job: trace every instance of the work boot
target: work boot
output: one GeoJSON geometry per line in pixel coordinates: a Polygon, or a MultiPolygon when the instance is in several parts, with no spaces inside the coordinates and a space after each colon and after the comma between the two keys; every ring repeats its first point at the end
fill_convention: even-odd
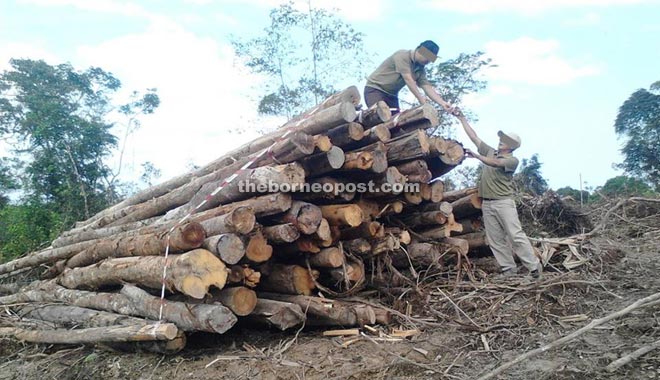
{"type": "Polygon", "coordinates": [[[530,271],[527,277],[534,281],[538,281],[541,279],[543,271],[543,265],[540,261],[538,265],[537,264],[537,269],[530,271]]]}

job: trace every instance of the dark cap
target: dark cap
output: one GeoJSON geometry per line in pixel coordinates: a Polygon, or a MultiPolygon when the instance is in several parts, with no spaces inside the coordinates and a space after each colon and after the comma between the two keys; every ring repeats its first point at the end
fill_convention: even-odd
{"type": "Polygon", "coordinates": [[[439,49],[438,45],[434,42],[430,40],[426,40],[419,45],[417,49],[418,49],[421,54],[432,62],[436,60],[439,49]]]}

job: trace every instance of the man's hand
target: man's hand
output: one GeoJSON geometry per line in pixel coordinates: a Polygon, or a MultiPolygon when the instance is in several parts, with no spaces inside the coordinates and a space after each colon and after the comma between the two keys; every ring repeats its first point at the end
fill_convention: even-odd
{"type": "Polygon", "coordinates": [[[469,149],[465,149],[465,156],[469,158],[477,158],[477,156],[473,151],[469,149]]]}
{"type": "Polygon", "coordinates": [[[442,106],[446,112],[453,115],[454,113],[455,111],[456,113],[457,108],[449,103],[443,103],[442,106]]]}

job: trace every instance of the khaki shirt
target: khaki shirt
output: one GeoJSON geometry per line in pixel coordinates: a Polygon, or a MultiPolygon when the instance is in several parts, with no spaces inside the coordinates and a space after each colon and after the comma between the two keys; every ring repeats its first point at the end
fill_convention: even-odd
{"type": "Polygon", "coordinates": [[[482,163],[482,172],[479,181],[478,190],[479,196],[485,199],[503,199],[510,198],[514,195],[513,175],[519,163],[518,159],[511,155],[508,156],[496,155],[496,150],[482,141],[478,149],[479,154],[488,157],[495,157],[505,159],[505,167],[493,167],[482,163]]]}
{"type": "Polygon", "coordinates": [[[397,96],[399,91],[405,86],[405,82],[401,74],[411,73],[418,86],[422,86],[430,83],[426,77],[424,66],[413,62],[414,50],[399,50],[389,57],[368,77],[366,86],[378,89],[393,96],[397,96]]]}

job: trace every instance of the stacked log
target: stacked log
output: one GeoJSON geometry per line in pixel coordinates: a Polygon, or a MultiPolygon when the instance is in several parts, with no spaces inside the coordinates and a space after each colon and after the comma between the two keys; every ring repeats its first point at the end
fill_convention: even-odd
{"type": "MultiPolygon", "coordinates": [[[[0,275],[48,265],[50,278],[0,297],[0,304],[34,305],[57,302],[71,309],[57,309],[64,314],[82,314],[79,308],[112,314],[103,326],[82,326],[86,328],[109,328],[107,338],[114,342],[146,339],[182,342],[180,331],[225,332],[240,320],[242,325],[265,325],[284,330],[304,324],[319,326],[354,326],[390,320],[387,310],[337,298],[369,285],[369,273],[381,262],[390,261],[397,265],[435,265],[448,254],[465,255],[470,243],[454,236],[463,231],[476,234],[480,228],[469,219],[479,214],[480,201],[472,190],[445,192],[440,176],[460,164],[464,156],[462,145],[455,141],[426,135],[425,129],[439,125],[439,116],[433,106],[425,105],[401,112],[393,118],[384,102],[357,113],[358,91],[353,87],[337,94],[278,129],[224,155],[208,165],[141,192],[101,212],[58,237],[51,246],[0,266],[0,275]],[[169,323],[161,333],[152,328],[155,320],[169,323]],[[144,335],[145,328],[154,330],[153,335],[144,335]]],[[[58,330],[29,334],[22,330],[0,330],[24,340],[62,343],[58,330]]],[[[30,312],[31,319],[41,315],[30,312]]]]}

